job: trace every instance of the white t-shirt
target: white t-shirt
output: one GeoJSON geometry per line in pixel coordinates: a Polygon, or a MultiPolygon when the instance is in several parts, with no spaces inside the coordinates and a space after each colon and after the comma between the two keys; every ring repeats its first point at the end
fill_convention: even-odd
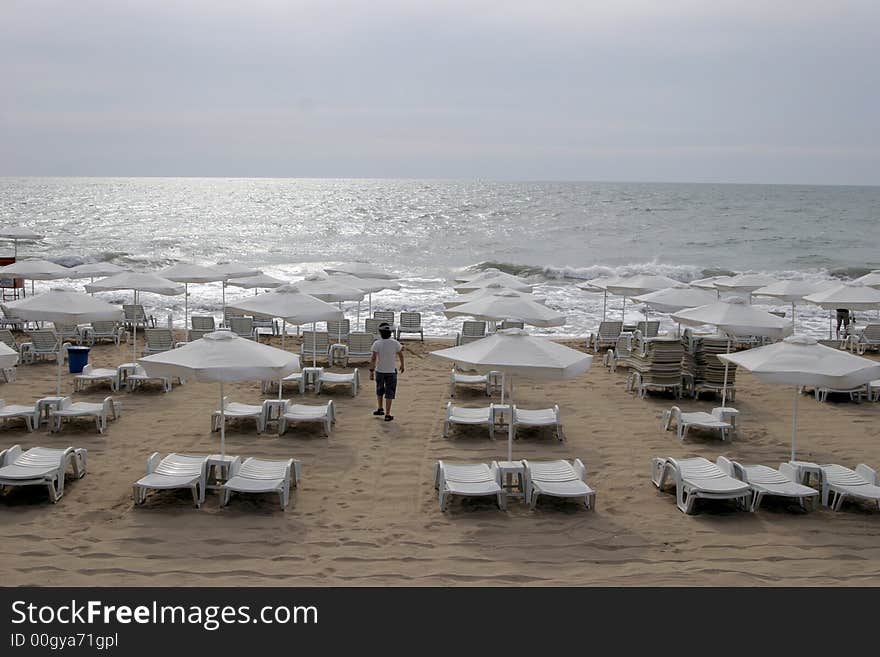
{"type": "Polygon", "coordinates": [[[395,339],[391,338],[375,340],[370,350],[377,355],[376,371],[382,373],[394,373],[396,370],[395,357],[397,353],[401,351],[402,345],[395,339]]]}

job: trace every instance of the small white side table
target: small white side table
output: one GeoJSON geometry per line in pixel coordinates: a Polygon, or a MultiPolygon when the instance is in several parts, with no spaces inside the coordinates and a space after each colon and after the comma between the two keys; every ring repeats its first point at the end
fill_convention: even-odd
{"type": "Polygon", "coordinates": [[[303,377],[301,390],[304,390],[310,386],[315,387],[323,371],[324,367],[306,367],[302,369],[302,377],[303,377]]]}
{"type": "Polygon", "coordinates": [[[737,425],[736,421],[738,416],[741,413],[735,408],[726,406],[724,407],[719,407],[713,408],[712,413],[713,415],[717,415],[721,420],[731,424],[732,430],[731,432],[734,436],[737,435],[737,425]]]}
{"type": "Polygon", "coordinates": [[[511,405],[507,404],[492,404],[492,407],[494,415],[495,429],[497,430],[501,429],[510,431],[511,427],[512,411],[511,405]]]}
{"type": "Polygon", "coordinates": [[[819,465],[813,462],[797,461],[790,461],[789,463],[795,470],[797,483],[808,485],[811,477],[815,476],[817,482],[820,487],[823,479],[822,471],[819,465]]]}
{"type": "Polygon", "coordinates": [[[234,455],[228,455],[222,456],[219,454],[213,454],[208,457],[207,462],[207,480],[206,489],[215,490],[221,488],[223,483],[229,478],[229,472],[231,464],[238,457],[234,455]]]}
{"type": "Polygon", "coordinates": [[[267,421],[277,421],[280,417],[289,401],[289,399],[271,399],[263,401],[267,408],[267,421]]]}
{"type": "Polygon", "coordinates": [[[66,397],[60,396],[50,396],[39,399],[35,405],[40,426],[41,425],[49,422],[50,411],[58,408],[61,401],[66,397]]]}
{"type": "Polygon", "coordinates": [[[329,361],[331,365],[339,364],[344,366],[347,362],[348,354],[348,346],[341,343],[335,343],[330,346],[329,353],[329,361]]]}
{"type": "Polygon", "coordinates": [[[499,461],[497,464],[500,472],[502,481],[501,486],[509,497],[524,498],[525,494],[525,469],[522,461],[499,461]]]}

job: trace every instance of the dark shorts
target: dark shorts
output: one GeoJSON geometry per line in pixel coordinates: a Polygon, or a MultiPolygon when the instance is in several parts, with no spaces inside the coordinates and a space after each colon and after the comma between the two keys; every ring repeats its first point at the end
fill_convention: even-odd
{"type": "Polygon", "coordinates": [[[376,391],[377,397],[384,397],[387,399],[394,399],[396,395],[397,379],[397,371],[391,373],[375,372],[376,391]]]}

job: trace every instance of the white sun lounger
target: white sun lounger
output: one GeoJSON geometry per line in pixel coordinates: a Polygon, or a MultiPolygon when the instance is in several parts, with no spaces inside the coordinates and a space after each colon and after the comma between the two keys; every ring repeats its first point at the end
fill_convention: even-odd
{"type": "Polygon", "coordinates": [[[296,372],[286,376],[280,380],[263,380],[261,386],[261,390],[263,394],[268,394],[278,389],[279,383],[283,388],[284,384],[293,383],[297,385],[300,394],[304,394],[305,390],[305,381],[302,372],[296,372]]]}
{"type": "MultiPolygon", "coordinates": [[[[235,419],[254,419],[256,423],[257,434],[261,434],[265,431],[268,420],[268,410],[266,404],[255,405],[236,402],[230,402],[227,397],[224,397],[224,415],[226,420],[235,419]]],[[[221,413],[219,409],[213,412],[211,422],[211,428],[212,432],[220,431],[221,425],[221,413]]]]}
{"type": "Polygon", "coordinates": [[[577,499],[583,501],[587,509],[595,508],[595,492],[586,484],[586,467],[579,458],[570,463],[564,460],[544,462],[538,462],[523,460],[525,472],[525,500],[534,509],[540,496],[544,495],[562,498],[577,499]]]}
{"type": "Polygon", "coordinates": [[[66,472],[69,465],[73,467],[73,474],[78,478],[85,476],[87,463],[87,450],[79,448],[56,449],[35,447],[23,452],[18,444],[0,453],[0,488],[7,486],[45,485],[48,489],[51,502],[55,503],[63,496],[66,472]]]}
{"type": "Polygon", "coordinates": [[[326,370],[322,370],[315,385],[315,393],[319,395],[324,385],[337,385],[350,386],[352,390],[352,397],[357,396],[359,388],[359,377],[358,370],[356,367],[353,372],[347,373],[340,373],[330,372],[326,370]]]}
{"type": "Polygon", "coordinates": [[[674,420],[676,426],[678,439],[684,441],[690,428],[695,427],[707,429],[719,430],[722,440],[726,440],[729,432],[734,426],[721,418],[720,409],[714,409],[712,413],[700,412],[682,412],[679,406],[672,406],[669,410],[664,411],[662,419],[664,430],[669,431],[674,420]],[[717,415],[715,411],[720,411],[717,415]]]}
{"type": "Polygon", "coordinates": [[[475,425],[488,425],[490,439],[494,440],[494,431],[495,419],[492,405],[486,407],[472,408],[455,406],[449,401],[446,408],[446,417],[444,421],[442,436],[448,439],[451,426],[454,424],[475,425]]]}
{"type": "Polygon", "coordinates": [[[97,430],[101,435],[106,429],[109,418],[115,420],[122,414],[118,403],[108,396],[101,403],[83,402],[73,402],[69,396],[62,399],[57,409],[50,410],[49,423],[51,432],[57,432],[61,430],[62,422],[69,419],[86,417],[95,419],[97,430]]]}
{"type": "MultiPolygon", "coordinates": [[[[125,384],[128,392],[132,392],[145,383],[153,382],[157,382],[161,384],[164,392],[169,393],[172,389],[172,377],[154,376],[148,375],[145,369],[140,364],[136,364],[133,371],[125,376],[125,384]]],[[[183,384],[183,379],[178,377],[179,383],[183,384]]]]}
{"type": "Polygon", "coordinates": [[[30,406],[15,404],[7,404],[0,398],[0,420],[5,424],[9,419],[19,418],[24,420],[27,430],[31,432],[40,425],[40,417],[35,405],[30,406]]]}
{"type": "Polygon", "coordinates": [[[677,507],[683,512],[689,514],[693,512],[694,503],[698,499],[733,499],[741,508],[748,509],[751,505],[751,491],[749,485],[726,474],[715,464],[702,457],[680,459],[670,458],[652,458],[652,483],[661,490],[670,482],[676,486],[677,507]]]}
{"type": "Polygon", "coordinates": [[[435,466],[434,487],[438,490],[439,502],[441,511],[446,511],[450,496],[472,497],[491,496],[496,497],[498,506],[502,510],[506,509],[506,495],[501,486],[501,477],[497,462],[493,462],[489,465],[484,463],[474,464],[453,464],[439,460],[435,466]]]}
{"type": "Polygon", "coordinates": [[[539,427],[546,426],[553,427],[557,438],[560,442],[565,440],[560,413],[559,406],[555,404],[552,408],[538,409],[522,409],[513,404],[511,424],[515,436],[517,428],[521,426],[526,427],[539,427]]]}
{"type": "Polygon", "coordinates": [[[97,368],[87,363],[80,374],[74,375],[74,391],[81,391],[91,384],[104,382],[110,384],[111,391],[118,392],[119,388],[119,373],[117,369],[103,368],[97,368]]]}
{"type": "Polygon", "coordinates": [[[802,508],[809,510],[808,500],[811,503],[819,499],[819,491],[807,486],[797,483],[797,474],[794,467],[787,463],[781,463],[778,470],[762,465],[743,465],[720,455],[716,460],[716,464],[727,474],[748,484],[753,494],[750,510],[757,511],[764,496],[776,496],[797,499],[802,508]]]}
{"type": "Polygon", "coordinates": [[[242,463],[240,459],[236,457],[230,465],[229,479],[222,487],[222,505],[228,505],[232,492],[247,493],[271,493],[275,492],[279,494],[282,510],[286,509],[289,503],[291,487],[297,487],[301,474],[301,462],[294,459],[283,461],[248,458],[242,463]]]}
{"type": "Polygon", "coordinates": [[[331,433],[332,427],[336,420],[335,415],[335,406],[333,400],[329,400],[326,404],[314,405],[287,403],[278,420],[278,434],[279,436],[285,433],[290,423],[314,422],[318,422],[322,423],[326,436],[329,437],[331,433]]]}
{"type": "Polygon", "coordinates": [[[465,374],[453,368],[451,371],[450,388],[450,397],[454,397],[456,385],[485,387],[485,395],[490,396],[494,392],[500,379],[500,373],[493,371],[483,374],[465,374]]]}
{"type": "Polygon", "coordinates": [[[840,465],[830,464],[820,466],[822,473],[822,504],[835,511],[839,511],[846,498],[853,498],[868,501],[880,505],[880,481],[875,470],[864,464],[860,464],[853,470],[840,465]]]}
{"type": "Polygon", "coordinates": [[[144,503],[149,490],[161,490],[187,488],[191,490],[197,509],[204,501],[205,497],[208,457],[202,456],[194,456],[172,453],[160,460],[159,452],[155,452],[147,459],[146,475],[136,482],[132,488],[136,506],[144,503]]]}

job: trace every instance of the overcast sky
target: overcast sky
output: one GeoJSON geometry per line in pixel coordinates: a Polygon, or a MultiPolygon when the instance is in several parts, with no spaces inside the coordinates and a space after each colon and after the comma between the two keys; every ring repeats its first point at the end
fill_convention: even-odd
{"type": "Polygon", "coordinates": [[[0,0],[0,175],[93,175],[391,177],[880,184],[880,2],[876,0],[607,0],[317,1],[0,0]]]}

